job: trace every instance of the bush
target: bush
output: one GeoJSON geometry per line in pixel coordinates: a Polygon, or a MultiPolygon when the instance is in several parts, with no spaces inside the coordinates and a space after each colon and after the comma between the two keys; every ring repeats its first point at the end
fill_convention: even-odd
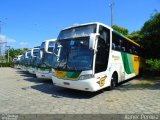
{"type": "Polygon", "coordinates": [[[159,74],[160,76],[160,60],[156,59],[147,59],[146,62],[146,71],[147,71],[154,74],[159,74]]]}
{"type": "Polygon", "coordinates": [[[0,63],[0,67],[13,67],[15,65],[11,62],[6,62],[8,63],[0,63]]]}

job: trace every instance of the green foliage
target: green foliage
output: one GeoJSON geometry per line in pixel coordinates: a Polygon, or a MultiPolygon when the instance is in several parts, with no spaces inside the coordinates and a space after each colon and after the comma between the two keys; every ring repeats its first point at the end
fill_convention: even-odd
{"type": "Polygon", "coordinates": [[[154,72],[160,72],[160,40],[160,13],[157,13],[151,17],[148,21],[146,21],[140,31],[135,31],[130,34],[128,34],[128,30],[122,27],[116,26],[118,25],[113,25],[112,28],[119,32],[138,43],[142,46],[143,46],[144,50],[145,58],[147,59],[146,62],[146,67],[147,71],[154,72]]]}
{"type": "Polygon", "coordinates": [[[140,32],[141,36],[142,34],[141,44],[144,46],[147,59],[148,58],[152,58],[159,59],[160,57],[160,13],[156,13],[151,19],[146,22],[145,23],[140,32]]]}
{"type": "Polygon", "coordinates": [[[160,72],[160,60],[158,59],[147,59],[146,62],[146,70],[149,71],[156,72],[160,72]]]}
{"type": "MultiPolygon", "coordinates": [[[[14,58],[19,55],[23,54],[24,53],[29,49],[27,48],[19,49],[15,49],[13,48],[9,50],[9,60],[12,61],[13,59],[14,58]]],[[[4,52],[6,53],[6,57],[8,60],[8,51],[4,52]]]]}
{"type": "Polygon", "coordinates": [[[126,28],[115,25],[113,25],[112,28],[117,31],[124,35],[128,35],[128,29],[126,29],[126,28]]]}
{"type": "Polygon", "coordinates": [[[0,67],[13,67],[15,65],[11,62],[6,62],[8,63],[0,63],[0,67]]]}
{"type": "Polygon", "coordinates": [[[140,43],[141,38],[142,40],[142,34],[141,36],[140,31],[136,31],[132,32],[132,33],[127,35],[127,37],[131,39],[132,40],[133,40],[138,43],[140,43]]]}

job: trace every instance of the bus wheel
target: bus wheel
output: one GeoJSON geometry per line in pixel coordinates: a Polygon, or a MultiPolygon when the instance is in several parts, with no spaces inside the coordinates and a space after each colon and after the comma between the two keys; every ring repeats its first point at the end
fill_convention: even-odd
{"type": "Polygon", "coordinates": [[[118,81],[118,77],[117,73],[114,73],[111,78],[110,88],[108,89],[113,90],[117,85],[118,81]]]}

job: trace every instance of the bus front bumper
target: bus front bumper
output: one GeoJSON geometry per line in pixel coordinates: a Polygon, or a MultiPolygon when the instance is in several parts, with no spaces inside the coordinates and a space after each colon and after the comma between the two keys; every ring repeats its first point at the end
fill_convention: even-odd
{"type": "Polygon", "coordinates": [[[52,79],[52,72],[47,71],[49,72],[43,71],[37,71],[36,73],[36,77],[42,79],[52,79]]]}
{"type": "Polygon", "coordinates": [[[95,78],[84,80],[75,80],[77,81],[71,80],[65,80],[58,78],[54,76],[52,76],[53,85],[54,83],[55,85],[67,88],[79,90],[93,92],[97,91],[104,88],[105,87],[100,87],[99,83],[98,85],[99,80],[95,78]]]}
{"type": "Polygon", "coordinates": [[[30,74],[36,74],[36,68],[29,68],[28,70],[30,74]]]}
{"type": "Polygon", "coordinates": [[[21,71],[28,72],[28,67],[24,66],[20,69],[23,70],[21,71]]]}

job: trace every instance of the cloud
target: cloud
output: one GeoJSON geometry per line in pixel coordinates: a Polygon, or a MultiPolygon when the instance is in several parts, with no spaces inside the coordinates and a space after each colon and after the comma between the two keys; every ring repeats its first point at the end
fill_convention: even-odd
{"type": "Polygon", "coordinates": [[[22,46],[24,46],[28,45],[28,42],[20,42],[19,44],[22,46]]]}
{"type": "Polygon", "coordinates": [[[6,38],[6,36],[5,35],[1,35],[0,33],[0,40],[4,41],[6,38]]]}
{"type": "Polygon", "coordinates": [[[10,43],[16,43],[16,40],[5,35],[0,34],[0,41],[10,43]]]}
{"type": "Polygon", "coordinates": [[[11,43],[16,43],[16,40],[14,39],[8,39],[8,41],[6,42],[11,43]]]}

